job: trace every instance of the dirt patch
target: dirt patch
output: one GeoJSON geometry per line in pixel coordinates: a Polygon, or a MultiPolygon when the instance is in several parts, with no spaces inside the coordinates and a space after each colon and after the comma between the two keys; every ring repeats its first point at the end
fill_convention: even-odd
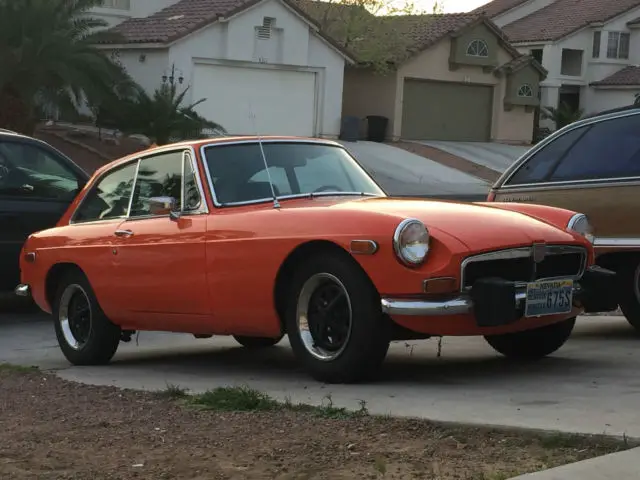
{"type": "Polygon", "coordinates": [[[411,142],[398,141],[390,143],[392,145],[410,152],[437,162],[443,165],[477,177],[492,183],[499,179],[500,173],[486,167],[433,147],[411,142]]]}
{"type": "Polygon", "coordinates": [[[284,406],[254,392],[220,389],[196,398],[200,409],[176,387],[161,393],[148,393],[82,385],[64,381],[50,374],[0,366],[0,446],[0,479],[207,479],[345,479],[362,478],[499,480],[520,473],[539,470],[627,448],[632,445],[610,439],[509,432],[478,428],[449,427],[422,421],[369,416],[365,410],[353,415],[330,406],[323,408],[284,406]]]}

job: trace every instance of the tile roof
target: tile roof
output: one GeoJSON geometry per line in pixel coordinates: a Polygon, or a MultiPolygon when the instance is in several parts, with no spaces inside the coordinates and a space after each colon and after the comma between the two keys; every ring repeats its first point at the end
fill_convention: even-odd
{"type": "MultiPolygon", "coordinates": [[[[99,43],[117,44],[156,43],[170,43],[214,22],[219,18],[232,16],[258,3],[263,0],[181,0],[145,18],[130,18],[103,33],[98,39],[99,43]]],[[[298,4],[304,0],[281,0],[317,28],[317,23],[313,17],[298,4]]],[[[353,60],[353,54],[345,47],[335,42],[333,38],[320,31],[321,37],[344,54],[348,59],[353,60]]]]}
{"type": "Polygon", "coordinates": [[[218,18],[241,10],[256,2],[249,0],[182,0],[145,18],[131,18],[110,29],[109,33],[122,37],[120,41],[111,41],[105,40],[104,43],[167,43],[182,37],[214,21],[218,18]]]}
{"type": "Polygon", "coordinates": [[[640,0],[557,0],[547,6],[521,19],[511,23],[502,28],[512,42],[553,41],[564,37],[593,23],[604,22],[635,8],[640,7],[640,0]]]}
{"type": "Polygon", "coordinates": [[[590,85],[597,86],[640,86],[640,66],[628,66],[601,80],[590,83],[590,85]]]}
{"type": "Polygon", "coordinates": [[[503,13],[524,3],[529,0],[493,0],[472,10],[471,13],[475,13],[478,14],[483,13],[489,17],[494,17],[503,13]]]}
{"type": "Polygon", "coordinates": [[[545,76],[549,73],[547,71],[536,59],[529,55],[521,55],[514,58],[510,61],[502,65],[495,69],[495,73],[510,73],[515,72],[521,69],[521,68],[530,64],[531,65],[542,74],[545,76]]]}

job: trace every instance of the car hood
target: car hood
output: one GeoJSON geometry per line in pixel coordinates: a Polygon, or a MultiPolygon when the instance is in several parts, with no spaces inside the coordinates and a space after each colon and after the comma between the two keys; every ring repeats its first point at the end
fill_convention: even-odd
{"type": "Polygon", "coordinates": [[[489,206],[465,203],[394,198],[368,198],[337,203],[334,207],[395,216],[400,219],[415,218],[423,222],[433,234],[440,231],[453,236],[472,250],[483,250],[497,247],[502,248],[529,244],[539,241],[565,243],[575,242],[575,236],[562,229],[524,214],[489,206]]]}

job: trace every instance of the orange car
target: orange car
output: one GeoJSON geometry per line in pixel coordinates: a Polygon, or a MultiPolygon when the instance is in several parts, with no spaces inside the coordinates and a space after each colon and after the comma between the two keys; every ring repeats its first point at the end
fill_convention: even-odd
{"type": "Polygon", "coordinates": [[[385,358],[390,341],[449,335],[482,335],[496,351],[508,357],[530,359],[546,356],[561,347],[570,335],[578,313],[617,308],[608,290],[614,273],[595,266],[587,218],[578,213],[552,207],[506,203],[475,204],[390,198],[340,144],[325,140],[285,137],[242,137],[180,143],[151,149],[108,164],[97,171],[55,227],[29,236],[21,255],[21,282],[15,292],[32,296],[41,309],[52,314],[59,346],[70,363],[80,365],[109,363],[120,343],[139,330],[186,332],[200,338],[232,334],[240,344],[252,348],[275,346],[286,333],[294,352],[312,376],[325,382],[354,382],[372,377],[385,358]]]}

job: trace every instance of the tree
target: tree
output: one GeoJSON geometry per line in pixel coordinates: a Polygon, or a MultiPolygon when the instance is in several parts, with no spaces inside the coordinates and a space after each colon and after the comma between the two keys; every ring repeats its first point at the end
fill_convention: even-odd
{"type": "Polygon", "coordinates": [[[225,129],[217,123],[204,118],[195,111],[195,107],[207,99],[201,99],[196,102],[186,106],[182,105],[190,87],[185,88],[182,92],[178,92],[178,84],[173,80],[161,85],[152,96],[146,93],[142,88],[138,86],[135,96],[122,98],[119,102],[104,105],[101,111],[102,118],[108,118],[110,123],[126,134],[142,134],[148,137],[157,145],[164,145],[171,142],[208,136],[202,130],[209,129],[214,130],[216,134],[226,134],[225,129]]]}
{"type": "Polygon", "coordinates": [[[575,110],[565,102],[562,102],[558,108],[550,107],[541,107],[541,118],[551,120],[555,125],[556,129],[559,129],[580,119],[583,117],[584,110],[580,109],[575,110]]]}
{"type": "Polygon", "coordinates": [[[101,4],[101,0],[0,0],[0,119],[0,126],[28,134],[32,134],[43,110],[48,109],[76,112],[85,100],[93,102],[102,97],[112,95],[114,85],[132,86],[133,82],[122,67],[112,62],[109,57],[94,45],[97,35],[105,35],[99,31],[108,25],[88,15],[89,9],[101,4]]]}
{"type": "Polygon", "coordinates": [[[422,13],[411,0],[328,0],[324,1],[298,0],[298,6],[313,18],[318,23],[321,30],[348,51],[352,52],[360,64],[371,67],[382,73],[388,71],[394,61],[398,61],[403,56],[408,54],[411,39],[397,30],[398,23],[392,17],[422,13]]]}
{"type": "Polygon", "coordinates": [[[443,14],[444,12],[444,1],[442,0],[435,0],[433,5],[432,12],[434,14],[443,14]]]}

